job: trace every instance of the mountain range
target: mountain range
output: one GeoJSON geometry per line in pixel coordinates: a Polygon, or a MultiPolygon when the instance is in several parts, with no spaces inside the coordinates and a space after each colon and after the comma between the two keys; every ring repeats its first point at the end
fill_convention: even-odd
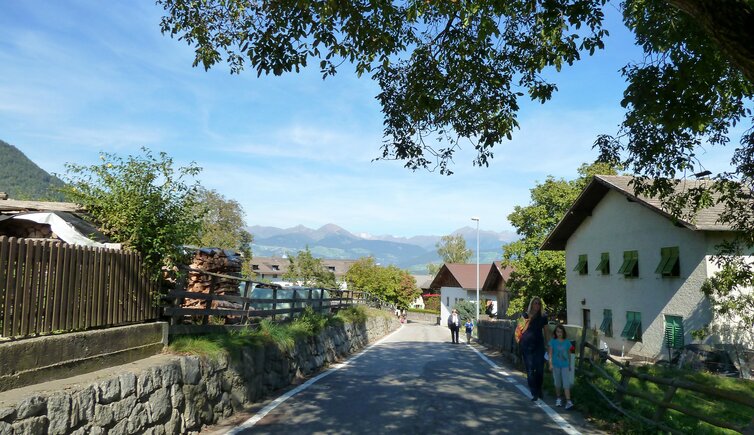
{"type": "MultiPolygon", "coordinates": [[[[387,235],[354,234],[332,223],[313,229],[300,225],[286,229],[267,226],[251,226],[246,229],[254,235],[252,249],[253,255],[262,257],[292,255],[308,247],[315,257],[335,259],[355,259],[370,255],[374,257],[378,263],[385,265],[392,264],[415,273],[426,273],[426,264],[431,263],[439,263],[440,259],[436,251],[436,245],[442,236],[426,235],[407,237],[399,237],[387,235]]],[[[498,232],[479,230],[480,263],[487,263],[500,259],[502,254],[502,245],[518,238],[513,232],[498,232]]],[[[452,235],[461,234],[464,238],[469,249],[476,250],[476,228],[464,227],[451,232],[452,235]]]]}
{"type": "MultiPolygon", "coordinates": [[[[296,253],[309,247],[315,257],[334,259],[356,259],[371,255],[381,264],[397,266],[418,274],[425,274],[427,263],[440,263],[435,247],[441,236],[435,235],[422,235],[410,237],[399,237],[387,235],[354,234],[334,224],[327,224],[315,230],[301,225],[285,229],[267,226],[246,227],[254,236],[252,251],[254,256],[282,256],[296,253]]],[[[64,200],[58,188],[64,184],[60,179],[47,173],[15,147],[0,140],[0,191],[7,192],[12,199],[46,200],[57,201],[64,200]]],[[[487,263],[501,258],[503,244],[518,239],[513,232],[498,232],[479,230],[480,262],[487,263]]],[[[468,226],[452,232],[464,236],[468,248],[476,250],[476,229],[468,226]]]]}

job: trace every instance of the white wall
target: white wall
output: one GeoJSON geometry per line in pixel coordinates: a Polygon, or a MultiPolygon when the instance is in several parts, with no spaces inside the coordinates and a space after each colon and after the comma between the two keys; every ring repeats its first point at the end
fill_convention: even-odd
{"type": "Polygon", "coordinates": [[[684,323],[685,343],[692,342],[691,331],[701,328],[712,320],[709,305],[699,288],[707,276],[707,257],[710,244],[707,233],[692,231],[675,225],[669,220],[635,202],[630,202],[621,194],[610,191],[569,239],[566,248],[567,300],[568,322],[582,325],[582,309],[591,309],[591,327],[599,327],[602,322],[604,309],[612,309],[613,337],[604,339],[614,351],[620,352],[624,345],[627,353],[657,359],[663,355],[664,315],[682,316],[684,323]],[[660,248],[679,246],[680,277],[664,277],[654,272],[661,259],[660,248]],[[627,311],[640,312],[642,321],[642,342],[636,342],[623,339],[621,333],[625,325],[627,311]],[[623,263],[623,251],[638,250],[639,278],[626,278],[617,271],[623,263]],[[601,252],[610,252],[610,275],[603,275],[594,269],[599,265],[601,252]],[[588,275],[581,275],[573,270],[580,254],[588,254],[588,275]]]}
{"type": "MultiPolygon", "coordinates": [[[[466,300],[475,303],[476,301],[476,289],[471,290],[455,287],[442,287],[440,291],[441,297],[441,306],[440,313],[442,325],[446,325],[449,316],[453,306],[458,302],[462,300],[466,300]]],[[[497,295],[493,292],[480,292],[479,297],[480,303],[484,308],[484,301],[487,299],[493,300],[497,306],[497,295]]]]}

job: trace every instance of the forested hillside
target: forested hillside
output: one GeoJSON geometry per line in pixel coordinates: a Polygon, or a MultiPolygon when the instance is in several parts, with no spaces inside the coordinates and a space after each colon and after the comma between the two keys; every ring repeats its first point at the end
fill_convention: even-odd
{"type": "Polygon", "coordinates": [[[6,192],[11,199],[59,201],[64,200],[64,196],[55,189],[64,184],[61,180],[49,174],[39,167],[14,146],[0,140],[0,191],[6,192]]]}

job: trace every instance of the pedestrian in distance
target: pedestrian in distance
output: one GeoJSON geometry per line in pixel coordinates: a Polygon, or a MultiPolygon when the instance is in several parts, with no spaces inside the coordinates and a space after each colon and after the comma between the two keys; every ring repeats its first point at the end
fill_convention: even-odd
{"type": "Polygon", "coordinates": [[[467,344],[470,343],[473,329],[474,325],[471,319],[467,319],[466,323],[464,324],[465,328],[466,336],[467,340],[467,344]]]}
{"type": "Polygon", "coordinates": [[[567,334],[563,325],[557,325],[553,333],[554,337],[549,341],[549,367],[553,374],[556,397],[555,405],[559,407],[563,405],[560,393],[561,388],[564,392],[566,401],[565,406],[566,410],[573,407],[570,394],[571,384],[571,354],[570,356],[571,342],[567,338],[567,334]]]}
{"type": "Polygon", "coordinates": [[[544,372],[545,338],[547,334],[546,328],[548,323],[548,319],[542,308],[542,300],[538,297],[533,297],[529,303],[527,312],[522,315],[526,320],[526,325],[519,343],[527,375],[528,386],[532,397],[531,400],[535,401],[543,397],[542,388],[544,372]]]}
{"type": "Polygon", "coordinates": [[[452,343],[459,343],[459,333],[461,322],[457,309],[453,309],[451,314],[448,319],[447,323],[450,330],[451,334],[452,343]]]}

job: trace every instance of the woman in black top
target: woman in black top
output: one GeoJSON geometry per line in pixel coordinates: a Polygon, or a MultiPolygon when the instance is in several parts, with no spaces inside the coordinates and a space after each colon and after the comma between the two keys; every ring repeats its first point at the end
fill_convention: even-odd
{"type": "Polygon", "coordinates": [[[546,327],[548,323],[548,318],[542,310],[542,302],[539,297],[535,297],[530,300],[527,312],[522,316],[528,320],[528,326],[521,337],[520,346],[527,374],[527,380],[533,402],[542,397],[542,389],[545,359],[544,361],[546,327]]]}

